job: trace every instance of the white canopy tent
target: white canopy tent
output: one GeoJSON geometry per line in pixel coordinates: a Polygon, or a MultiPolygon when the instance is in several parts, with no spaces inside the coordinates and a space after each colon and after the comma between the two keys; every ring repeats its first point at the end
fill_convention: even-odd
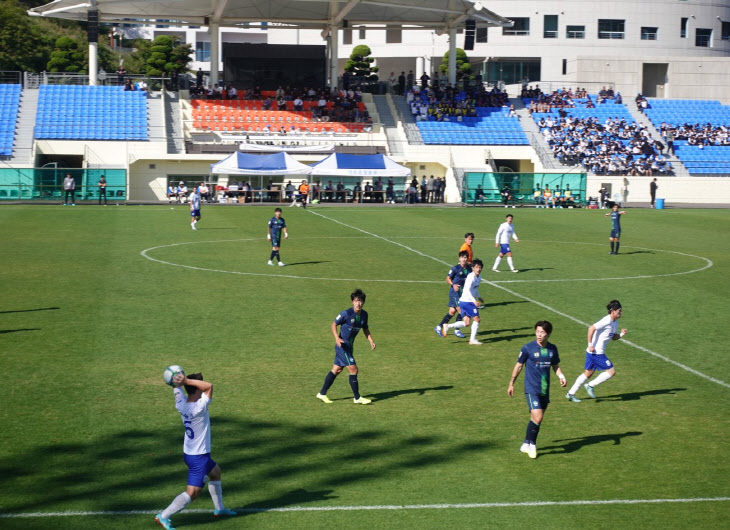
{"type": "Polygon", "coordinates": [[[308,175],[313,171],[310,166],[300,163],[288,154],[283,152],[271,154],[247,154],[239,152],[235,152],[217,163],[211,164],[210,169],[211,174],[239,175],[266,176],[291,175],[308,175]]]}
{"type": "Polygon", "coordinates": [[[357,155],[338,153],[334,153],[312,166],[312,176],[367,177],[408,177],[412,174],[408,167],[400,165],[383,154],[363,155],[357,155]]]}

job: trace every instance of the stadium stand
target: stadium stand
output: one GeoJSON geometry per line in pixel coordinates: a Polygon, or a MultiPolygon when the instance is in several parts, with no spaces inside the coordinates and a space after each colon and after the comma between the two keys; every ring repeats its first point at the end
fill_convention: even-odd
{"type": "Polygon", "coordinates": [[[21,91],[21,85],[17,84],[2,84],[0,87],[0,156],[12,156],[15,134],[16,123],[18,115],[21,91]]]}
{"type": "Polygon", "coordinates": [[[126,91],[117,86],[85,86],[41,85],[34,133],[35,139],[104,140],[148,140],[147,117],[147,93],[143,91],[126,91]]]}

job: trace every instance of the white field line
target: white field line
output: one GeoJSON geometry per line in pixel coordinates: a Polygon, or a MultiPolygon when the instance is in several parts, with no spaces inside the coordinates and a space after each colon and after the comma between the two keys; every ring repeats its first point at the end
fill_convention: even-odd
{"type": "MultiPolygon", "coordinates": [[[[700,497],[698,498],[629,499],[589,500],[516,502],[433,504],[387,505],[337,506],[297,506],[273,508],[236,508],[237,513],[292,512],[369,511],[404,510],[480,509],[567,506],[625,505],[648,504],[660,504],[714,502],[730,502],[730,497],[700,497]]],[[[0,519],[42,518],[53,517],[102,516],[156,515],[159,511],[145,510],[134,510],[120,511],[78,511],[56,512],[0,513],[0,519]]],[[[196,509],[186,509],[184,513],[212,513],[212,510],[196,509]]]]}
{"type": "MultiPolygon", "coordinates": [[[[712,377],[683,364],[673,360],[663,355],[648,349],[626,340],[623,340],[626,344],[642,351],[662,360],[670,363],[686,371],[719,385],[730,388],[730,383],[712,377]]],[[[589,324],[538,301],[518,293],[499,284],[482,278],[482,282],[504,291],[516,297],[535,304],[549,311],[559,315],[585,327],[589,327],[589,324]]],[[[423,253],[407,246],[362,229],[325,216],[315,212],[310,213],[344,226],[390,243],[447,266],[451,266],[446,261],[423,253]]]]}

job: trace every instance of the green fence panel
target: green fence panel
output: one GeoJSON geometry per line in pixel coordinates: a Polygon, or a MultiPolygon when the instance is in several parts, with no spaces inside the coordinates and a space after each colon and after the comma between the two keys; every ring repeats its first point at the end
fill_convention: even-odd
{"type": "Polygon", "coordinates": [[[90,200],[98,200],[99,196],[98,182],[102,174],[106,177],[107,185],[107,197],[109,201],[124,201],[127,197],[127,173],[125,169],[89,169],[67,168],[0,168],[0,201],[25,200],[54,201],[63,199],[63,181],[67,174],[71,174],[76,182],[76,197],[77,201],[90,200]]]}
{"type": "Polygon", "coordinates": [[[551,190],[556,190],[564,191],[569,189],[576,203],[584,203],[586,198],[586,185],[587,175],[583,173],[521,173],[489,172],[466,172],[462,184],[462,203],[473,204],[475,196],[475,191],[479,185],[484,192],[484,203],[499,203],[502,199],[500,190],[508,184],[517,203],[534,204],[533,196],[536,190],[543,190],[546,186],[551,190]]]}

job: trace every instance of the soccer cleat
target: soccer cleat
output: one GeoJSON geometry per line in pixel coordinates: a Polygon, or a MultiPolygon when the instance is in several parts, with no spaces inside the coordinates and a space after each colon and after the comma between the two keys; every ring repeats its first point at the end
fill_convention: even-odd
{"type": "Polygon", "coordinates": [[[318,393],[316,396],[317,398],[327,404],[330,404],[334,402],[328,398],[326,394],[324,394],[318,393]]]}
{"type": "Polygon", "coordinates": [[[516,273],[517,273],[520,271],[516,269],[511,269],[511,272],[516,273]]]}
{"type": "Polygon", "coordinates": [[[273,266],[274,264],[271,259],[270,261],[269,259],[268,264],[268,265],[272,265],[273,266]]]}
{"type": "Polygon", "coordinates": [[[218,509],[214,510],[213,515],[215,517],[219,517],[222,515],[228,516],[232,516],[236,515],[236,512],[232,510],[224,508],[221,508],[219,511],[218,509]]]}
{"type": "Polygon", "coordinates": [[[286,265],[283,262],[279,261],[278,264],[278,266],[282,267],[286,265]]]}
{"type": "Polygon", "coordinates": [[[435,332],[438,336],[443,337],[440,324],[439,326],[438,324],[434,329],[435,332]]]}
{"type": "Polygon", "coordinates": [[[472,345],[482,345],[483,343],[477,340],[469,340],[469,344],[472,345]]]}
{"type": "Polygon", "coordinates": [[[448,333],[448,324],[443,324],[441,328],[441,333],[442,337],[446,337],[448,333]]]}
{"type": "Polygon", "coordinates": [[[530,445],[529,443],[525,442],[521,445],[520,450],[520,452],[524,453],[528,453],[530,445]]]}
{"type": "Polygon", "coordinates": [[[588,394],[591,398],[595,399],[596,397],[594,390],[594,388],[587,383],[583,385],[588,394]]]}
{"type": "Polygon", "coordinates": [[[459,329],[455,329],[454,334],[456,337],[460,338],[464,338],[466,337],[459,329]]]}
{"type": "Polygon", "coordinates": [[[574,394],[566,393],[565,397],[570,401],[575,402],[581,402],[581,400],[577,398],[574,394]]]}
{"type": "Polygon", "coordinates": [[[372,400],[366,398],[361,396],[360,398],[354,399],[354,403],[359,404],[370,404],[372,400]]]}
{"type": "Polygon", "coordinates": [[[193,225],[191,225],[192,230],[197,230],[197,228],[193,225]]]}
{"type": "Polygon", "coordinates": [[[529,458],[534,459],[537,457],[537,449],[535,444],[530,444],[527,453],[529,457],[529,458]]]}
{"type": "Polygon", "coordinates": [[[169,519],[163,518],[161,513],[155,516],[155,522],[163,528],[163,529],[168,530],[175,530],[175,529],[172,525],[172,521],[169,519]]]}
{"type": "Polygon", "coordinates": [[[492,272],[498,272],[496,273],[500,272],[498,269],[494,268],[493,267],[492,272]]]}

